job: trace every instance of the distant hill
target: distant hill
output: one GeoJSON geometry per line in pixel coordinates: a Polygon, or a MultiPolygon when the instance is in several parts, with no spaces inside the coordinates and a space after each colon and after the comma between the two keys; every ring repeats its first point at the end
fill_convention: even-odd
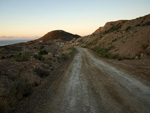
{"type": "Polygon", "coordinates": [[[56,40],[57,39],[58,40],[69,41],[75,38],[79,38],[80,36],[79,35],[75,35],[64,31],[62,30],[57,30],[49,32],[42,37],[36,40],[37,41],[43,41],[56,40]]]}
{"type": "Polygon", "coordinates": [[[78,41],[84,43],[83,45],[92,48],[96,47],[107,48],[111,54],[118,54],[122,56],[125,56],[131,58],[149,56],[150,54],[150,14],[148,15],[131,20],[122,20],[110,22],[107,22],[104,26],[99,28],[93,33],[91,35],[80,38],[80,41],[78,38],[78,41]]]}

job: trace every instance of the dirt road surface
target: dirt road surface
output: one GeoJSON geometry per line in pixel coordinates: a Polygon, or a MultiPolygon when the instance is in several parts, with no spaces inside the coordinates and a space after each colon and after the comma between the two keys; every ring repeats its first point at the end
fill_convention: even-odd
{"type": "Polygon", "coordinates": [[[94,55],[86,49],[78,47],[76,47],[77,53],[68,67],[63,71],[62,71],[61,75],[55,83],[48,89],[47,93],[34,110],[33,113],[150,113],[150,86],[148,86],[136,79],[131,75],[129,75],[121,70],[120,70],[105,62],[95,55],[94,55]]]}

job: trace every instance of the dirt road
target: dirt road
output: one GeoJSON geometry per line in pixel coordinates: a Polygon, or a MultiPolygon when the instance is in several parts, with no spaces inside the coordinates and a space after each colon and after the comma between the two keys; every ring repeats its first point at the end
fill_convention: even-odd
{"type": "Polygon", "coordinates": [[[121,70],[118,69],[103,61],[94,55],[86,49],[78,47],[76,47],[77,53],[68,67],[62,73],[59,79],[48,89],[47,93],[37,106],[33,112],[34,113],[150,113],[150,87],[139,81],[134,78],[121,70]]]}

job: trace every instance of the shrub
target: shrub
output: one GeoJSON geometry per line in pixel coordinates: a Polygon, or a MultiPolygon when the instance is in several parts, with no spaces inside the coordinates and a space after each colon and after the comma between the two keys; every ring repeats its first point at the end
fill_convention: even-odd
{"type": "Polygon", "coordinates": [[[47,77],[49,75],[49,71],[45,70],[47,69],[35,68],[34,72],[35,71],[41,78],[47,77]]]}
{"type": "Polygon", "coordinates": [[[0,97],[0,113],[8,113],[9,109],[10,109],[9,104],[6,100],[7,99],[1,99],[0,97]]]}
{"type": "Polygon", "coordinates": [[[131,29],[131,27],[129,25],[126,29],[126,31],[132,30],[131,29]]]}
{"type": "Polygon", "coordinates": [[[29,60],[32,55],[33,57],[33,53],[31,52],[25,52],[27,51],[23,52],[18,55],[12,57],[13,60],[20,62],[24,61],[28,61],[29,60]]]}
{"type": "Polygon", "coordinates": [[[32,90],[32,85],[27,83],[23,81],[19,81],[16,83],[11,87],[7,96],[10,97],[13,95],[17,98],[15,99],[20,99],[24,97],[27,97],[32,94],[33,88],[32,90]]]}
{"type": "Polygon", "coordinates": [[[118,25],[112,27],[108,30],[104,32],[104,34],[111,33],[111,32],[119,30],[122,26],[120,25],[122,24],[118,24],[118,25]]]}
{"type": "Polygon", "coordinates": [[[150,25],[150,21],[147,22],[142,25],[143,26],[149,26],[150,25]]]}
{"type": "Polygon", "coordinates": [[[43,45],[39,48],[44,49],[45,45],[44,47],[43,45]]]}
{"type": "Polygon", "coordinates": [[[109,58],[121,60],[125,59],[129,59],[130,58],[123,57],[118,54],[113,54],[109,52],[107,52],[111,49],[109,48],[103,48],[99,47],[96,47],[92,48],[93,51],[99,54],[100,54],[101,57],[109,58]]]}
{"type": "Polygon", "coordinates": [[[137,53],[136,56],[138,59],[141,59],[141,53],[137,53]]]}
{"type": "Polygon", "coordinates": [[[63,60],[67,60],[69,57],[67,53],[63,54],[61,56],[62,61],[63,60]]]}
{"type": "Polygon", "coordinates": [[[45,50],[40,50],[38,54],[41,55],[47,55],[49,53],[45,50]]]}
{"type": "Polygon", "coordinates": [[[114,42],[115,42],[119,39],[116,38],[111,41],[114,42]]]}
{"type": "Polygon", "coordinates": [[[74,51],[76,49],[73,47],[69,47],[68,50],[74,51]]]}
{"type": "Polygon", "coordinates": [[[34,54],[34,58],[38,60],[43,60],[44,59],[42,55],[36,54],[34,54]]]}
{"type": "Polygon", "coordinates": [[[150,52],[146,52],[146,55],[150,56],[150,52]]]}
{"type": "Polygon", "coordinates": [[[147,44],[142,44],[141,47],[142,45],[142,49],[144,49],[144,50],[148,48],[149,45],[147,44]]]}
{"type": "Polygon", "coordinates": [[[134,27],[139,27],[141,25],[139,24],[138,24],[134,27]]]}

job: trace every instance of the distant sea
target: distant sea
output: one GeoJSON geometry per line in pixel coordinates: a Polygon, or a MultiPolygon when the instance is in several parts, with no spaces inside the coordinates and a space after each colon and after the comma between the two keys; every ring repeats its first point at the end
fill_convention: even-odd
{"type": "Polygon", "coordinates": [[[20,43],[29,41],[31,40],[0,40],[0,46],[4,46],[7,45],[20,43]]]}

